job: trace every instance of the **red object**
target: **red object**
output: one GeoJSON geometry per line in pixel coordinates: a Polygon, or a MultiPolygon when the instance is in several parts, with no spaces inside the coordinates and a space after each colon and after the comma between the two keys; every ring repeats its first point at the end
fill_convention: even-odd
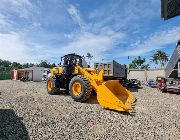
{"type": "Polygon", "coordinates": [[[158,86],[157,87],[158,89],[164,91],[162,90],[166,90],[167,85],[166,87],[166,79],[162,77],[161,78],[160,80],[157,80],[158,84],[157,83],[158,86]]]}
{"type": "Polygon", "coordinates": [[[179,93],[180,93],[180,88],[178,89],[174,88],[176,89],[171,88],[167,89],[168,92],[179,93]]]}
{"type": "Polygon", "coordinates": [[[14,70],[11,71],[11,78],[13,80],[13,79],[20,80],[21,77],[25,75],[29,75],[30,73],[32,73],[32,76],[28,77],[32,79],[28,79],[33,81],[33,76],[35,75],[33,74],[33,70],[24,70],[24,69],[17,70],[17,75],[15,75],[15,72],[16,70],[14,71],[14,70]],[[17,77],[16,77],[17,76],[17,77]]]}
{"type": "Polygon", "coordinates": [[[33,73],[33,69],[32,71],[32,82],[34,78],[33,75],[34,77],[33,73]]]}
{"type": "Polygon", "coordinates": [[[14,70],[12,70],[11,73],[11,80],[15,79],[14,78],[14,70]]]}
{"type": "Polygon", "coordinates": [[[4,77],[4,71],[2,71],[2,80],[6,79],[4,77]]]}

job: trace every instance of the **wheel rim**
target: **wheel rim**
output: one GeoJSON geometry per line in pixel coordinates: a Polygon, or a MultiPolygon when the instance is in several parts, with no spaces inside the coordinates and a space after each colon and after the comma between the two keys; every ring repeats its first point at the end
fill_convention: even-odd
{"type": "Polygon", "coordinates": [[[52,82],[50,81],[48,81],[48,90],[51,90],[53,86],[52,82]]]}
{"type": "Polygon", "coordinates": [[[72,87],[73,94],[77,96],[81,94],[82,90],[82,87],[80,83],[79,82],[75,82],[72,87]]]}

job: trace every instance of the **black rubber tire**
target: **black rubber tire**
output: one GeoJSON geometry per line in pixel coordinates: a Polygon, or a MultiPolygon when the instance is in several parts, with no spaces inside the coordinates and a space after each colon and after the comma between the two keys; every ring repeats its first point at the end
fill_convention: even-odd
{"type": "Polygon", "coordinates": [[[53,78],[49,77],[48,79],[47,77],[47,92],[52,95],[55,95],[59,93],[60,92],[60,88],[55,87],[55,80],[53,78]],[[52,87],[53,87],[50,91],[48,88],[48,81],[51,81],[52,83],[52,87]]]}
{"type": "Polygon", "coordinates": [[[71,96],[74,100],[79,102],[83,102],[90,98],[91,93],[92,91],[92,87],[88,79],[80,75],[76,75],[78,76],[74,76],[71,80],[69,84],[69,92],[71,96]],[[72,90],[72,85],[73,87],[74,82],[79,82],[81,84],[82,90],[80,94],[79,95],[75,95],[72,90]]]}

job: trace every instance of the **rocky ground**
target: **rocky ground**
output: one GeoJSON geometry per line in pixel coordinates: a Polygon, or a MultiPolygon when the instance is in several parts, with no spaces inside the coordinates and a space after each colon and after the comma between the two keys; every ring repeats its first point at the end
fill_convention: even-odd
{"type": "Polygon", "coordinates": [[[135,108],[135,113],[131,114],[115,112],[103,109],[98,104],[95,96],[92,96],[90,100],[86,103],[74,102],[68,94],[56,95],[48,95],[46,91],[46,84],[42,82],[30,82],[10,81],[6,81],[0,81],[0,140],[13,139],[21,140],[32,139],[61,139],[59,140],[68,139],[120,139],[133,139],[164,140],[168,139],[176,140],[180,140],[180,94],[161,93],[155,89],[148,88],[144,89],[134,90],[133,93],[137,100],[135,108]]]}

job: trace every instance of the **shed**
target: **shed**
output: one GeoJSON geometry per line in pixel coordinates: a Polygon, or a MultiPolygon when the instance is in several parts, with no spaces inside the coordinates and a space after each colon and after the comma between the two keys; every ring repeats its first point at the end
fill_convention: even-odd
{"type": "Polygon", "coordinates": [[[33,81],[42,81],[42,79],[44,71],[46,68],[42,67],[37,67],[33,66],[35,67],[31,67],[23,69],[16,70],[12,70],[11,75],[11,79],[14,80],[20,80],[21,77],[24,76],[28,77],[28,80],[33,81]]]}
{"type": "Polygon", "coordinates": [[[23,69],[27,71],[32,71],[32,75],[30,75],[28,76],[32,76],[32,81],[42,81],[42,76],[44,72],[44,69],[46,68],[42,67],[31,67],[23,69]]]}

